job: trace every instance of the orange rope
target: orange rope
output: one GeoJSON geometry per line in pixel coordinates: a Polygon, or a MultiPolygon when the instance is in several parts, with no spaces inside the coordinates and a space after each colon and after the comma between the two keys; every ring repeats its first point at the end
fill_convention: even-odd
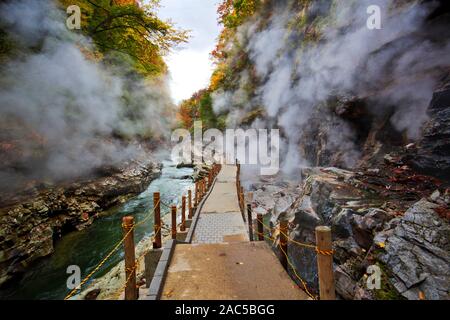
{"type": "MultiPolygon", "coordinates": [[[[137,269],[139,266],[139,262],[137,258],[133,267],[134,268],[125,268],[126,273],[127,271],[130,272],[130,273],[125,282],[125,283],[122,288],[119,292],[119,294],[116,299],[116,300],[120,300],[119,299],[122,293],[126,288],[127,285],[131,279],[134,273],[137,269]]],[[[137,288],[136,289],[137,291],[137,288]]]]}
{"type": "Polygon", "coordinates": [[[124,236],[113,248],[96,266],[80,283],[80,284],[70,291],[68,295],[63,300],[67,300],[74,296],[78,290],[80,290],[85,283],[105,264],[120,247],[131,232],[138,226],[142,224],[148,220],[154,212],[156,205],[151,212],[147,215],[148,216],[138,223],[134,224],[126,233],[124,236]]]}
{"type": "MultiPolygon", "coordinates": [[[[312,295],[308,288],[306,283],[298,274],[295,268],[291,262],[287,254],[280,245],[279,247],[280,251],[286,256],[286,259],[289,265],[293,271],[295,276],[299,280],[303,287],[305,292],[308,296],[314,300],[317,300],[317,298],[312,295]]],[[[261,235],[265,238],[272,241],[275,241],[275,239],[267,236],[263,233],[256,232],[256,234],[261,235]]],[[[255,231],[252,224],[250,224],[253,232],[255,231]]]]}

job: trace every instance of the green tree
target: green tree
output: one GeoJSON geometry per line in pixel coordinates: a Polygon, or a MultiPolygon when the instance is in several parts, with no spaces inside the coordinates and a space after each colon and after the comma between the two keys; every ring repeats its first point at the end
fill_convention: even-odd
{"type": "Polygon", "coordinates": [[[148,0],[145,5],[114,5],[111,0],[59,0],[64,5],[74,4],[80,6],[82,13],[82,31],[92,38],[100,52],[107,53],[115,60],[129,61],[137,72],[145,76],[156,76],[167,72],[167,67],[162,57],[175,45],[187,41],[188,37],[187,31],[176,30],[170,22],[163,21],[157,17],[155,13],[159,5],[159,0],[148,0]]]}

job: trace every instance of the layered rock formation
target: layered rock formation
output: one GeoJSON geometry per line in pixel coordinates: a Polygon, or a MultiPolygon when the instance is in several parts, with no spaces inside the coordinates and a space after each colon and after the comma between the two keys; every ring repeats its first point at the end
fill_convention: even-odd
{"type": "MultiPolygon", "coordinates": [[[[319,225],[329,225],[332,229],[333,239],[336,287],[339,297],[343,299],[418,299],[421,293],[428,299],[450,299],[450,190],[442,187],[438,190],[433,190],[439,185],[438,181],[430,177],[418,175],[405,167],[401,169],[391,163],[387,163],[379,168],[355,172],[334,168],[313,168],[303,170],[304,181],[294,201],[292,195],[296,188],[281,188],[274,185],[254,185],[256,210],[272,213],[273,236],[277,235],[276,228],[278,219],[287,219],[290,223],[290,237],[298,242],[307,243],[315,243],[315,227],[319,225]],[[378,265],[382,271],[382,285],[380,290],[369,290],[367,286],[367,268],[371,265],[378,265]],[[290,203],[287,209],[280,212],[286,203],[290,203]]],[[[289,255],[300,275],[317,294],[318,287],[315,251],[291,243],[289,247],[289,255]]]]}
{"type": "Polygon", "coordinates": [[[449,158],[450,148],[450,75],[448,75],[439,89],[434,93],[429,110],[430,121],[426,125],[424,129],[423,136],[419,144],[417,152],[411,160],[411,161],[416,168],[430,174],[439,176],[450,181],[450,156],[449,158]]]}
{"type": "Polygon", "coordinates": [[[37,259],[52,254],[54,241],[66,233],[70,231],[83,229],[91,224],[101,211],[116,205],[143,191],[161,172],[161,166],[149,160],[144,160],[123,165],[104,177],[97,178],[64,185],[28,190],[14,198],[9,198],[8,203],[4,203],[0,209],[0,223],[2,227],[0,233],[0,285],[26,270],[27,266],[37,259]]]}

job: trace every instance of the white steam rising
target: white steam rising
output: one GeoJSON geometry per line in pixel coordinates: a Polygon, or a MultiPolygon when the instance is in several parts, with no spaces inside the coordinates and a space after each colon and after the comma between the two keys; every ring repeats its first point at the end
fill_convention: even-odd
{"type": "Polygon", "coordinates": [[[346,166],[354,166],[361,156],[355,144],[355,132],[344,122],[339,119],[330,111],[317,114],[318,106],[323,106],[330,97],[350,95],[367,99],[370,113],[377,114],[393,107],[392,124],[397,130],[406,132],[410,139],[418,138],[422,126],[427,119],[426,111],[437,83],[436,71],[450,67],[450,39],[431,40],[426,19],[433,7],[433,3],[419,4],[415,1],[401,3],[391,0],[366,0],[356,1],[338,0],[333,1],[311,1],[303,11],[292,10],[293,1],[274,2],[269,22],[259,20],[245,24],[239,29],[239,46],[244,47],[254,65],[262,84],[253,98],[240,103],[244,107],[236,108],[236,91],[218,92],[214,97],[215,110],[221,112],[228,109],[233,120],[228,125],[239,123],[248,111],[257,106],[263,106],[266,113],[266,125],[281,128],[285,135],[282,156],[283,169],[287,173],[298,172],[298,168],[307,164],[299,149],[299,141],[304,134],[305,126],[316,116],[334,124],[328,129],[327,148],[332,153],[340,153],[346,166]],[[371,5],[377,5],[381,8],[382,30],[369,30],[366,23],[369,16],[366,10],[371,5]],[[298,21],[300,16],[307,20],[316,16],[314,23],[310,19],[301,32],[296,32],[292,22],[298,21]],[[320,40],[306,41],[305,34],[311,35],[318,31],[320,40]],[[263,25],[262,30],[255,33],[255,25],[263,25]]]}
{"type": "Polygon", "coordinates": [[[89,40],[66,29],[64,16],[50,0],[22,0],[0,3],[0,27],[7,32],[9,38],[19,45],[18,56],[5,62],[0,69],[0,103],[2,129],[0,135],[3,157],[7,159],[0,169],[0,180],[6,184],[25,178],[63,179],[83,175],[100,166],[118,164],[137,155],[141,148],[136,144],[126,144],[111,138],[116,131],[130,136],[149,132],[154,136],[159,137],[169,132],[172,106],[164,84],[152,85],[142,80],[126,79],[112,73],[98,63],[87,59],[80,48],[91,48],[89,40]],[[7,151],[19,155],[20,159],[8,159],[7,151]],[[23,169],[17,171],[17,165],[23,169]]]}

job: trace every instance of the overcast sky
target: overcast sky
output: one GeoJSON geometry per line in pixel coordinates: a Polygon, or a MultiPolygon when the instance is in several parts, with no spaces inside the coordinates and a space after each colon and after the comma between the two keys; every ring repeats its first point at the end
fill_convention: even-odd
{"type": "Polygon", "coordinates": [[[214,49],[220,30],[217,20],[217,7],[219,0],[162,0],[159,15],[163,20],[170,19],[175,23],[177,27],[191,30],[191,37],[188,43],[183,45],[165,58],[171,74],[171,80],[170,85],[173,99],[177,103],[184,99],[188,98],[195,92],[207,86],[213,69],[212,63],[209,57],[210,52],[214,49]]]}

